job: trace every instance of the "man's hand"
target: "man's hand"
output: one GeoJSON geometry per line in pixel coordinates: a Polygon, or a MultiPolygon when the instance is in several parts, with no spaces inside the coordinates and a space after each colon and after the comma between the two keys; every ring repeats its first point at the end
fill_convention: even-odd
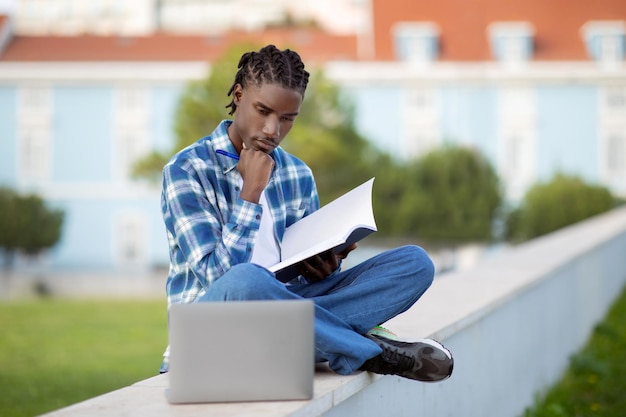
{"type": "Polygon", "coordinates": [[[240,195],[242,199],[255,203],[259,203],[261,193],[266,187],[269,181],[274,164],[274,160],[267,154],[261,151],[257,150],[248,149],[244,147],[240,154],[240,159],[238,163],[237,168],[243,179],[243,186],[240,195]]]}
{"type": "Polygon", "coordinates": [[[354,243],[352,244],[336,255],[339,259],[343,259],[347,258],[348,254],[352,251],[357,248],[358,244],[356,243],[354,243]]]}
{"type": "Polygon", "coordinates": [[[356,249],[357,245],[358,244],[354,243],[336,255],[332,249],[321,253],[305,260],[297,264],[298,272],[308,280],[312,282],[323,280],[334,272],[339,267],[339,260],[345,259],[352,250],[356,249]]]}

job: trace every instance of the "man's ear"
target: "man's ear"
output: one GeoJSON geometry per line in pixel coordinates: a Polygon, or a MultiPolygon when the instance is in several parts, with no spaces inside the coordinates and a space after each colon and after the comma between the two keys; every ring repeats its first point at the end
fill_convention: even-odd
{"type": "Polygon", "coordinates": [[[240,84],[236,84],[233,90],[233,100],[234,104],[238,106],[240,104],[242,93],[243,95],[243,88],[240,84]]]}

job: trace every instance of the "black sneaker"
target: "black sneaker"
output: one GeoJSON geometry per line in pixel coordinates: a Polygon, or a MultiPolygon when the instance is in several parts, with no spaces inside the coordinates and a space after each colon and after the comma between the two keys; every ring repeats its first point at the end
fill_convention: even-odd
{"type": "Polygon", "coordinates": [[[450,351],[436,341],[429,339],[423,339],[413,342],[396,341],[377,335],[367,334],[366,337],[373,341],[383,349],[382,353],[366,361],[360,369],[379,374],[392,374],[415,380],[427,382],[434,382],[444,380],[451,376],[454,362],[450,351]]]}

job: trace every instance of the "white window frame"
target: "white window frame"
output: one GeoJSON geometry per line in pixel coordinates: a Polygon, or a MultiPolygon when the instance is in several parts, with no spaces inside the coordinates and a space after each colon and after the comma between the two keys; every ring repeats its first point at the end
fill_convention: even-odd
{"type": "Polygon", "coordinates": [[[494,22],[489,25],[487,29],[491,44],[492,53],[495,58],[505,66],[515,68],[519,67],[531,60],[533,53],[533,41],[535,33],[534,27],[530,22],[521,21],[519,22],[494,22]]]}
{"type": "Polygon", "coordinates": [[[589,21],[581,27],[581,34],[585,42],[589,55],[603,67],[607,69],[613,69],[621,66],[625,54],[623,42],[626,35],[626,21],[617,20],[617,21],[608,20],[604,21],[599,20],[597,21],[589,21]],[[622,46],[620,50],[620,38],[622,43],[622,46]]]}
{"type": "Polygon", "coordinates": [[[148,138],[148,134],[145,129],[139,127],[134,128],[116,128],[114,134],[114,156],[113,160],[115,177],[119,180],[126,181],[130,180],[134,164],[142,157],[148,154],[150,150],[148,138]]]}
{"type": "Polygon", "coordinates": [[[498,141],[498,173],[506,185],[506,196],[513,201],[519,201],[527,189],[536,179],[537,164],[536,149],[536,98],[532,89],[522,87],[518,88],[505,88],[500,91],[498,107],[499,114],[498,141]]]}
{"type": "Polygon", "coordinates": [[[599,164],[601,181],[609,187],[611,191],[620,194],[626,194],[626,149],[626,84],[612,84],[601,87],[599,97],[599,164]],[[617,150],[613,144],[614,139],[618,141],[617,150]]]}
{"type": "Polygon", "coordinates": [[[403,138],[402,143],[403,145],[401,153],[405,158],[418,158],[441,145],[441,134],[439,126],[438,101],[436,90],[428,87],[414,87],[403,90],[403,103],[402,108],[403,112],[402,123],[403,138]]]}
{"type": "Polygon", "coordinates": [[[19,177],[21,181],[39,183],[47,181],[51,177],[52,155],[52,127],[53,97],[52,88],[46,85],[19,86],[17,98],[17,130],[18,134],[17,157],[19,177]]]}
{"type": "Polygon", "coordinates": [[[147,88],[140,85],[121,85],[116,88],[112,102],[113,124],[112,134],[113,148],[113,174],[116,179],[123,182],[127,182],[131,180],[132,167],[139,158],[144,156],[150,151],[149,98],[147,88]]]}
{"type": "Polygon", "coordinates": [[[17,104],[18,108],[17,115],[19,124],[42,125],[50,125],[52,110],[52,89],[48,86],[22,86],[18,88],[17,104]]]}
{"type": "Polygon", "coordinates": [[[626,129],[622,129],[622,131],[609,134],[605,137],[606,149],[605,156],[607,173],[610,180],[626,179],[626,129]]]}
{"type": "Polygon", "coordinates": [[[426,65],[434,62],[437,58],[439,53],[438,48],[440,30],[436,24],[432,22],[398,22],[392,28],[393,39],[396,44],[396,48],[405,47],[405,55],[401,53],[403,51],[397,50],[397,58],[413,65],[426,65]]]}
{"type": "Polygon", "coordinates": [[[511,37],[509,38],[503,39],[502,53],[503,55],[502,60],[506,63],[512,65],[518,65],[526,61],[526,55],[524,51],[525,47],[524,48],[525,39],[520,37],[511,37]]]}
{"type": "Polygon", "coordinates": [[[132,210],[128,210],[117,213],[113,218],[114,223],[113,228],[114,234],[113,239],[114,245],[113,250],[115,263],[120,267],[129,268],[137,268],[144,267],[148,264],[147,257],[148,252],[147,245],[150,240],[148,235],[148,230],[145,218],[140,212],[132,210]]]}
{"type": "Polygon", "coordinates": [[[609,85],[601,89],[601,97],[600,108],[602,120],[608,123],[619,123],[626,120],[626,85],[609,85]]]}
{"type": "Polygon", "coordinates": [[[119,86],[114,92],[113,106],[114,122],[117,126],[134,126],[145,127],[147,124],[147,119],[149,111],[149,102],[148,91],[146,88],[138,86],[119,86]]]}
{"type": "Polygon", "coordinates": [[[49,180],[51,175],[51,136],[50,129],[44,126],[28,125],[20,125],[18,128],[18,169],[20,181],[41,183],[49,180]]]}

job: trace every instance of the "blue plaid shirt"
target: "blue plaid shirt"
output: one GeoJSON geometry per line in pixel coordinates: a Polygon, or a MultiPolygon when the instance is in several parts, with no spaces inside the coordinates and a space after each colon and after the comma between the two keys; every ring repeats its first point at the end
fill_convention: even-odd
{"type": "MultiPolygon", "coordinates": [[[[219,148],[236,154],[226,130],[233,121],[223,120],[211,134],[177,153],[163,169],[163,186],[161,204],[169,244],[170,268],[167,284],[168,304],[183,302],[192,302],[204,294],[211,284],[234,265],[250,261],[263,209],[260,205],[239,198],[241,177],[236,168],[237,160],[215,153],[219,148]]],[[[281,243],[285,228],[319,208],[319,200],[313,176],[309,167],[302,161],[278,147],[270,154],[276,163],[265,193],[273,219],[277,241],[281,243]]]]}

